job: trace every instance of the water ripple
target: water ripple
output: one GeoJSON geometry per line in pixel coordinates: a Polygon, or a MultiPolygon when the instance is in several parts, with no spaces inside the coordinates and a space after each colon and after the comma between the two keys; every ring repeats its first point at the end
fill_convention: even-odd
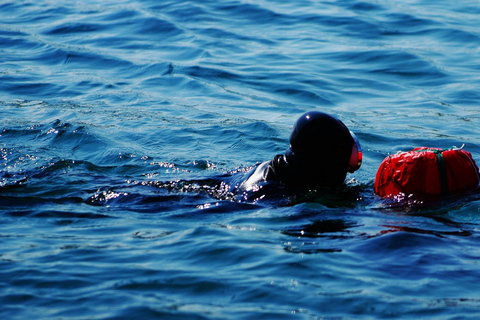
{"type": "Polygon", "coordinates": [[[413,0],[401,2],[349,1],[168,1],[94,1],[63,3],[42,0],[0,2],[0,236],[1,318],[144,318],[213,319],[352,318],[475,318],[479,308],[478,279],[479,199],[475,193],[434,203],[392,204],[373,195],[373,180],[379,164],[389,154],[419,146],[443,147],[462,146],[479,159],[478,77],[480,36],[477,4],[471,1],[435,3],[413,0]],[[287,193],[250,202],[236,197],[235,190],[255,165],[285,151],[292,126],[299,114],[312,109],[336,114],[360,138],[364,152],[363,168],[348,178],[346,188],[332,195],[316,192],[292,196],[287,193]]]}

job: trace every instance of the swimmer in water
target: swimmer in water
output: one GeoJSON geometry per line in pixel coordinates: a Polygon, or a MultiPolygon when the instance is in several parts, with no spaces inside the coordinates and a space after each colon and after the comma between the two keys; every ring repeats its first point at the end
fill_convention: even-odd
{"type": "Polygon", "coordinates": [[[304,114],[297,120],[290,137],[290,144],[285,154],[277,155],[271,160],[261,163],[250,176],[240,186],[239,191],[246,193],[259,191],[267,182],[276,182],[293,192],[304,191],[314,188],[335,188],[343,185],[347,172],[353,172],[359,169],[362,161],[362,154],[360,144],[354,134],[338,119],[325,113],[315,111],[311,111],[304,114]]]}

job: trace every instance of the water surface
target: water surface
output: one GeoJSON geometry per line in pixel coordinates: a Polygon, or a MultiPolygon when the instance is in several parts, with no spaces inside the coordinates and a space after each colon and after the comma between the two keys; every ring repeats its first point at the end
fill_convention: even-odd
{"type": "Polygon", "coordinates": [[[439,147],[464,146],[476,160],[480,159],[479,112],[480,32],[478,2],[386,1],[104,1],[60,2],[44,1],[0,1],[0,303],[1,319],[293,319],[379,319],[383,318],[476,319],[480,313],[480,267],[480,199],[476,193],[423,205],[391,206],[373,195],[373,182],[378,166],[386,155],[420,146],[439,147]],[[346,188],[337,194],[308,194],[303,198],[249,202],[231,198],[232,188],[258,163],[286,150],[290,131],[297,117],[310,109],[336,114],[360,139],[365,154],[362,169],[347,177],[346,188]]]}

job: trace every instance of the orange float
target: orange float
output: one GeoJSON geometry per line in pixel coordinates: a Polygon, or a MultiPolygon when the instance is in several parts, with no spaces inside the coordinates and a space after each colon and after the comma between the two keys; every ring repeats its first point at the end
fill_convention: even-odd
{"type": "Polygon", "coordinates": [[[383,197],[393,197],[399,194],[412,195],[446,196],[459,193],[475,189],[479,184],[480,180],[479,169],[470,153],[460,148],[441,149],[435,148],[420,147],[408,152],[402,152],[386,157],[381,164],[377,172],[374,187],[375,193],[383,197]]]}

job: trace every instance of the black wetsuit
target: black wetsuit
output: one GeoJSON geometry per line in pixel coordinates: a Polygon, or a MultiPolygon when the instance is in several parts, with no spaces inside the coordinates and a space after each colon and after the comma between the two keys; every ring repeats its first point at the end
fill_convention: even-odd
{"type": "Polygon", "coordinates": [[[284,172],[286,172],[285,168],[287,165],[283,155],[276,155],[272,160],[263,162],[256,167],[247,179],[242,182],[236,192],[238,200],[254,201],[268,197],[275,197],[275,198],[288,196],[291,192],[285,188],[284,179],[284,172]]]}
{"type": "Polygon", "coordinates": [[[254,191],[264,182],[276,180],[280,182],[281,178],[278,173],[279,171],[281,172],[280,166],[285,165],[285,162],[282,155],[276,155],[272,161],[266,161],[257,166],[253,173],[251,174],[249,178],[242,183],[240,187],[240,190],[249,192],[254,191]]]}
{"type": "Polygon", "coordinates": [[[237,194],[248,200],[252,198],[257,199],[262,199],[269,196],[269,192],[277,194],[301,193],[313,189],[335,189],[344,184],[355,142],[348,128],[338,119],[322,112],[312,111],[304,114],[297,121],[292,131],[289,147],[284,154],[276,155],[272,160],[261,163],[238,187],[237,194]]]}

